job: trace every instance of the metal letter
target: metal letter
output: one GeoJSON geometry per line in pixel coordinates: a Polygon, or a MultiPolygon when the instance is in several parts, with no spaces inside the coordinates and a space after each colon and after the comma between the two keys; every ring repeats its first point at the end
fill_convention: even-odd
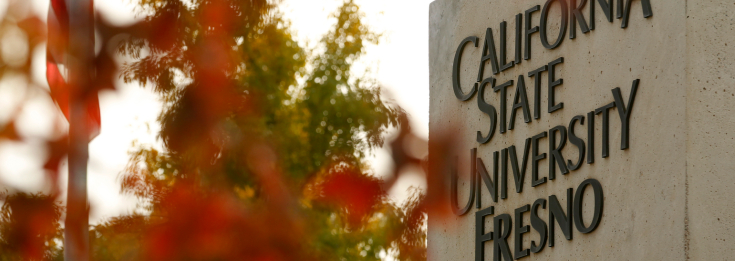
{"type": "Polygon", "coordinates": [[[540,117],[540,101],[541,79],[541,73],[545,71],[547,71],[548,66],[546,65],[545,65],[531,72],[529,72],[528,77],[533,77],[534,79],[534,119],[539,119],[540,117]]]}
{"type": "Polygon", "coordinates": [[[470,92],[466,94],[461,90],[460,79],[460,72],[461,57],[465,47],[468,43],[473,42],[477,48],[478,44],[478,37],[471,36],[464,39],[460,44],[455,53],[452,75],[453,83],[453,88],[455,95],[459,100],[464,101],[471,99],[474,95],[477,89],[477,83],[475,83],[470,92]]]}
{"type": "Polygon", "coordinates": [[[536,135],[531,138],[532,148],[532,187],[534,187],[546,183],[547,179],[545,176],[542,180],[538,178],[538,162],[546,157],[546,153],[538,154],[539,150],[538,145],[539,139],[547,137],[547,132],[545,131],[536,135]]]}
{"type": "Polygon", "coordinates": [[[516,15],[516,26],[515,53],[515,64],[520,64],[522,61],[522,32],[523,24],[522,26],[523,21],[521,12],[520,13],[516,15]]]}
{"type": "MultiPolygon", "coordinates": [[[[627,0],[623,19],[621,26],[621,28],[625,28],[627,27],[630,15],[631,4],[632,0],[627,0]]],[[[641,4],[643,9],[644,18],[648,18],[652,16],[652,10],[650,2],[650,0],[641,0],[641,4]]]]}
{"type": "Polygon", "coordinates": [[[621,93],[620,88],[616,88],[612,90],[615,102],[621,121],[621,150],[629,149],[629,141],[630,117],[640,79],[637,79],[633,81],[631,90],[627,107],[624,105],[621,93]]]}
{"type": "Polygon", "coordinates": [[[546,199],[541,198],[536,200],[533,204],[531,208],[531,224],[534,229],[539,233],[539,244],[537,245],[535,241],[531,241],[531,249],[530,247],[531,252],[536,253],[540,252],[545,246],[547,238],[547,226],[545,221],[538,216],[538,207],[540,206],[544,209],[546,209],[546,199]]]}
{"type": "Polygon", "coordinates": [[[493,36],[491,28],[486,28],[485,43],[481,54],[482,56],[479,68],[479,71],[477,81],[482,81],[483,77],[485,65],[487,60],[490,60],[492,68],[493,74],[499,74],[498,62],[496,52],[496,48],[495,48],[493,36]]]}
{"type": "MultiPolygon", "coordinates": [[[[476,165],[476,169],[478,174],[484,182],[486,188],[490,194],[493,201],[497,204],[498,187],[499,183],[498,178],[498,150],[493,153],[493,178],[492,180],[481,158],[477,158],[476,165]]],[[[481,191],[481,186],[482,185],[478,184],[477,197],[477,207],[480,208],[481,191]]]]}
{"type": "Polygon", "coordinates": [[[500,188],[501,199],[505,199],[507,198],[508,176],[508,149],[506,148],[501,150],[501,160],[502,164],[501,169],[501,178],[502,184],[500,188]]]}
{"type": "Polygon", "coordinates": [[[564,174],[569,173],[564,159],[560,151],[565,147],[567,140],[567,131],[565,126],[559,125],[549,130],[549,171],[548,175],[550,180],[555,180],[555,175],[556,165],[558,164],[560,171],[564,174]],[[559,132],[560,136],[560,140],[558,146],[556,143],[556,132],[559,132]]]}
{"type": "Polygon", "coordinates": [[[478,143],[484,144],[489,142],[492,138],[494,134],[497,124],[497,113],[495,107],[491,105],[485,101],[485,89],[487,84],[491,84],[491,88],[494,88],[495,84],[495,79],[491,77],[486,78],[488,79],[483,80],[480,84],[477,102],[479,110],[490,116],[490,127],[489,131],[487,135],[483,137],[480,131],[477,131],[477,135],[476,138],[478,143]]]}
{"type": "Polygon", "coordinates": [[[555,103],[555,97],[554,93],[555,87],[563,84],[563,79],[556,80],[555,70],[555,66],[564,62],[564,58],[561,57],[553,61],[548,64],[548,112],[551,113],[555,111],[563,108],[563,101],[558,104],[555,103]]]}
{"type": "Polygon", "coordinates": [[[569,141],[578,148],[578,159],[575,165],[571,160],[567,160],[567,166],[570,171],[578,169],[582,165],[585,155],[585,143],[581,138],[577,137],[574,131],[575,126],[577,121],[579,121],[580,125],[584,125],[584,116],[578,115],[571,120],[568,128],[569,136],[569,141]]]}
{"type": "Polygon", "coordinates": [[[570,4],[572,9],[571,12],[570,31],[569,35],[571,40],[572,39],[576,38],[576,26],[578,21],[580,28],[583,33],[587,33],[591,30],[588,27],[584,17],[581,12],[582,8],[586,5],[587,0],[580,0],[580,3],[577,7],[576,0],[570,0],[570,4]]]}
{"type": "Polygon", "coordinates": [[[493,87],[494,92],[500,92],[501,96],[500,103],[500,133],[505,133],[507,129],[506,127],[507,121],[506,122],[507,108],[507,87],[509,87],[513,85],[513,80],[510,80],[498,86],[493,87]]]}
{"type": "Polygon", "coordinates": [[[587,179],[580,184],[576,192],[574,200],[574,219],[575,225],[578,231],[584,234],[594,231],[599,224],[601,219],[603,208],[603,193],[602,188],[600,182],[595,179],[587,179]],[[593,219],[589,227],[585,227],[582,215],[582,207],[583,201],[584,191],[588,185],[591,185],[594,193],[594,208],[593,219]]]}
{"type": "Polygon", "coordinates": [[[570,211],[573,211],[573,202],[574,200],[572,190],[570,187],[567,191],[567,214],[565,214],[556,196],[552,194],[549,198],[549,242],[548,246],[553,248],[554,244],[555,227],[554,220],[559,225],[564,235],[567,240],[572,240],[572,225],[573,213],[570,211]]]}
{"type": "Polygon", "coordinates": [[[521,193],[522,191],[527,167],[528,157],[531,142],[531,138],[526,138],[525,143],[522,161],[522,166],[519,170],[516,149],[516,147],[514,146],[509,147],[508,152],[509,150],[510,163],[512,169],[517,193],[521,193]]]}
{"type": "Polygon", "coordinates": [[[464,208],[460,209],[457,197],[458,197],[457,186],[458,181],[457,170],[457,159],[455,158],[454,162],[454,166],[450,166],[451,168],[451,191],[450,193],[452,209],[456,215],[461,216],[467,213],[470,209],[475,196],[475,187],[476,173],[475,169],[476,155],[476,148],[471,150],[471,162],[470,187],[470,193],[469,198],[464,208]]]}
{"type": "Polygon", "coordinates": [[[511,115],[510,122],[508,128],[510,130],[514,129],[515,118],[517,109],[522,109],[523,114],[524,118],[524,122],[527,123],[531,122],[530,110],[529,108],[524,77],[523,75],[519,75],[517,84],[516,85],[516,89],[514,101],[511,110],[511,115]]]}
{"type": "Polygon", "coordinates": [[[566,1],[567,0],[547,0],[542,10],[540,21],[540,34],[541,42],[544,47],[548,49],[555,49],[560,45],[563,40],[567,29],[568,13],[566,1]],[[557,40],[554,44],[549,44],[547,36],[547,29],[548,15],[551,3],[555,2],[556,1],[561,5],[562,11],[560,30],[557,40]]]}
{"type": "Polygon", "coordinates": [[[540,10],[540,5],[537,5],[525,11],[525,52],[524,59],[528,61],[531,57],[531,35],[539,31],[539,26],[531,27],[532,13],[540,10]]]}
{"type": "Polygon", "coordinates": [[[605,158],[609,156],[609,110],[615,107],[615,102],[613,102],[595,110],[595,114],[599,114],[602,113],[602,158],[605,158]]]}
{"type": "Polygon", "coordinates": [[[509,247],[507,243],[507,239],[511,232],[512,220],[510,214],[503,214],[494,217],[494,229],[493,246],[494,244],[493,259],[494,261],[503,260],[513,260],[509,247]]]}
{"type": "Polygon", "coordinates": [[[491,206],[487,208],[479,211],[475,212],[476,222],[476,228],[475,257],[475,261],[483,261],[485,256],[484,245],[485,242],[493,240],[493,232],[489,232],[485,235],[485,217],[489,216],[494,214],[494,208],[495,207],[491,206]]]}
{"type": "MultiPolygon", "coordinates": [[[[610,1],[608,4],[608,0],[598,0],[597,1],[600,5],[600,6],[608,21],[611,23],[613,22],[613,1],[616,1],[614,0],[609,0],[610,1]]],[[[590,22],[589,26],[590,30],[594,30],[595,28],[595,0],[590,0],[590,22]]]]}
{"type": "Polygon", "coordinates": [[[595,146],[594,137],[595,119],[594,114],[595,116],[594,111],[592,111],[587,114],[588,122],[588,131],[587,135],[588,139],[588,147],[587,163],[590,164],[594,163],[594,144],[595,146]]]}
{"type": "Polygon", "coordinates": [[[529,225],[523,225],[523,213],[528,212],[531,206],[527,204],[515,210],[515,222],[514,245],[514,249],[515,249],[514,253],[516,260],[529,255],[529,249],[524,249],[522,244],[523,242],[523,234],[528,233],[530,228],[529,225]]]}
{"type": "Polygon", "coordinates": [[[506,63],[507,59],[507,33],[506,35],[507,27],[507,22],[503,21],[500,25],[500,67],[501,65],[500,70],[501,72],[513,67],[515,63],[512,61],[506,63]]]}

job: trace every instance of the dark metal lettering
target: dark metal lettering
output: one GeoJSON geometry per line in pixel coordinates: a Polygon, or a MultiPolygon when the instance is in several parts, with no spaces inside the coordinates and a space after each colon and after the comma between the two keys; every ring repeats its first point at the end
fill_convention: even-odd
{"type": "Polygon", "coordinates": [[[532,165],[532,187],[540,185],[547,182],[547,178],[545,177],[541,179],[538,178],[538,173],[539,161],[546,158],[546,153],[539,154],[539,149],[538,147],[539,139],[547,137],[547,132],[545,131],[536,135],[531,138],[532,148],[532,159],[531,157],[532,165]]]}
{"type": "Polygon", "coordinates": [[[492,88],[496,92],[500,92],[501,95],[500,100],[500,133],[505,133],[507,130],[506,124],[507,124],[506,118],[507,114],[507,88],[513,85],[513,80],[510,80],[502,84],[492,88]]]}
{"type": "Polygon", "coordinates": [[[531,35],[539,31],[539,26],[531,27],[532,13],[540,10],[540,5],[537,5],[525,11],[525,40],[524,42],[525,46],[525,50],[524,59],[528,61],[531,57],[531,35]]]}
{"type": "Polygon", "coordinates": [[[531,206],[527,204],[519,208],[515,209],[514,245],[514,250],[515,259],[519,259],[526,256],[530,255],[529,249],[524,249],[522,243],[523,245],[523,234],[528,233],[530,228],[529,225],[523,225],[523,213],[528,212],[531,206]]]}
{"type": "Polygon", "coordinates": [[[599,3],[604,15],[605,15],[607,19],[611,24],[613,21],[613,1],[616,1],[614,0],[609,0],[609,4],[607,0],[590,0],[590,15],[589,13],[590,21],[589,26],[590,30],[594,30],[596,21],[595,14],[595,2],[599,3]]]}
{"type": "Polygon", "coordinates": [[[508,175],[508,149],[506,148],[501,150],[501,179],[502,183],[500,187],[500,195],[501,199],[507,199],[508,175]]]}
{"type": "Polygon", "coordinates": [[[450,193],[452,209],[456,215],[461,216],[467,213],[470,209],[475,196],[475,187],[476,173],[475,169],[476,161],[476,148],[471,150],[471,161],[470,186],[470,193],[469,198],[464,208],[459,209],[457,186],[458,181],[457,168],[458,170],[457,158],[455,158],[453,166],[450,166],[451,170],[451,191],[450,193]]]}
{"type": "Polygon", "coordinates": [[[507,241],[507,238],[511,235],[512,219],[509,214],[502,214],[494,217],[493,257],[493,261],[506,260],[513,260],[507,241]]]}
{"type": "Polygon", "coordinates": [[[578,231],[584,234],[594,231],[599,224],[602,216],[603,206],[603,193],[601,183],[595,179],[587,179],[580,184],[577,189],[574,200],[574,219],[575,225],[578,231]],[[582,207],[585,188],[589,185],[591,185],[594,193],[594,207],[593,218],[590,226],[586,227],[585,228],[582,213],[582,207]]]}
{"type": "Polygon", "coordinates": [[[493,36],[492,29],[490,28],[486,28],[485,43],[481,55],[482,55],[480,63],[477,81],[482,81],[483,77],[485,65],[487,60],[490,60],[491,65],[493,74],[498,74],[499,72],[498,62],[496,52],[493,36]]]}
{"type": "Polygon", "coordinates": [[[541,75],[545,70],[546,72],[548,67],[549,66],[545,65],[533,71],[529,72],[528,77],[533,77],[534,79],[534,119],[539,119],[540,117],[540,103],[541,81],[541,75]]]}
{"type": "Polygon", "coordinates": [[[489,142],[492,138],[495,132],[497,124],[497,112],[494,106],[490,104],[485,101],[485,89],[488,83],[491,85],[491,89],[495,87],[495,79],[491,77],[486,78],[488,79],[483,80],[480,84],[477,102],[479,110],[486,114],[490,117],[490,128],[487,135],[483,136],[481,132],[477,131],[476,141],[480,143],[484,144],[489,142]]]}
{"type": "Polygon", "coordinates": [[[585,116],[578,115],[571,119],[568,129],[569,137],[570,144],[571,143],[578,148],[578,159],[576,164],[571,162],[573,160],[567,160],[567,166],[570,171],[576,170],[582,165],[585,155],[585,144],[583,140],[576,135],[574,129],[578,120],[580,125],[584,125],[585,116]]]}
{"type": "Polygon", "coordinates": [[[565,126],[559,125],[549,130],[549,171],[548,175],[550,180],[555,180],[555,175],[556,165],[558,165],[560,170],[563,174],[570,173],[566,166],[566,163],[560,151],[565,147],[567,140],[567,130],[565,126]],[[559,145],[556,144],[556,133],[559,132],[559,145]]]}
{"type": "Polygon", "coordinates": [[[527,167],[528,157],[530,147],[531,143],[531,138],[526,138],[525,143],[521,167],[519,170],[517,155],[516,151],[516,147],[514,146],[509,147],[508,150],[510,160],[510,164],[512,169],[517,193],[521,193],[522,192],[525,175],[527,167]]]}
{"type": "Polygon", "coordinates": [[[570,187],[567,191],[567,210],[565,214],[556,196],[554,195],[549,196],[549,238],[548,247],[554,247],[555,227],[555,223],[557,223],[562,231],[564,235],[567,240],[572,240],[572,225],[573,213],[570,211],[573,211],[573,192],[570,187]]]}
{"type": "Polygon", "coordinates": [[[539,243],[537,244],[532,239],[531,244],[531,249],[530,247],[531,252],[536,253],[540,252],[545,246],[547,238],[547,225],[545,221],[539,217],[538,212],[538,207],[540,206],[544,209],[546,209],[546,199],[538,199],[532,204],[531,211],[531,225],[539,234],[539,243]]]}
{"type": "Polygon", "coordinates": [[[520,13],[516,15],[516,24],[515,45],[515,63],[516,65],[521,63],[522,61],[522,34],[523,24],[522,14],[520,13]]]}
{"type": "Polygon", "coordinates": [[[567,5],[566,0],[547,0],[543,8],[541,13],[540,24],[540,39],[543,46],[548,49],[554,49],[558,47],[562,42],[566,33],[567,28],[568,16],[568,9],[567,5]],[[552,44],[549,44],[547,35],[547,31],[548,15],[550,7],[553,2],[558,2],[562,9],[562,15],[561,20],[560,31],[556,41],[552,44]]]}
{"type": "Polygon", "coordinates": [[[514,61],[510,61],[506,63],[507,59],[507,23],[508,22],[504,21],[500,23],[500,52],[499,57],[500,55],[500,70],[501,72],[513,67],[515,63],[514,61]]]}
{"type": "Polygon", "coordinates": [[[588,124],[587,130],[588,130],[587,134],[588,140],[588,148],[587,163],[590,164],[594,163],[594,144],[595,146],[594,137],[595,119],[594,114],[595,116],[594,111],[592,111],[587,114],[588,124]]]}
{"type": "Polygon", "coordinates": [[[636,78],[633,82],[631,90],[628,101],[627,108],[623,101],[621,93],[620,88],[616,88],[612,90],[615,102],[615,104],[621,120],[621,150],[629,149],[629,143],[630,117],[635,98],[640,80],[636,78]]]}
{"type": "Polygon", "coordinates": [[[474,95],[477,89],[477,83],[475,83],[471,90],[467,94],[463,93],[460,83],[460,72],[461,57],[466,45],[471,42],[473,42],[476,48],[478,45],[478,37],[471,36],[464,39],[460,44],[455,53],[452,74],[453,84],[453,88],[455,95],[459,100],[464,101],[471,99],[474,95]]]}
{"type": "Polygon", "coordinates": [[[555,103],[555,97],[554,93],[555,87],[563,84],[563,79],[556,79],[555,66],[564,62],[564,58],[561,57],[553,61],[548,64],[548,112],[551,113],[558,110],[563,108],[563,101],[558,104],[555,103]]]}
{"type": "Polygon", "coordinates": [[[475,239],[476,237],[475,248],[475,261],[484,261],[485,252],[484,247],[485,242],[493,240],[493,232],[489,232],[485,234],[485,217],[489,216],[494,214],[494,208],[495,207],[491,206],[485,209],[480,210],[475,213],[476,224],[475,239]]]}
{"type": "MultiPolygon", "coordinates": [[[[621,24],[621,28],[626,28],[628,25],[628,23],[630,15],[631,3],[634,0],[627,0],[626,3],[625,7],[623,20],[621,24]]],[[[650,2],[650,0],[640,0],[643,10],[644,18],[648,18],[652,16],[652,10],[650,2]]]]}
{"type": "Polygon", "coordinates": [[[498,188],[499,184],[498,175],[498,151],[493,152],[493,179],[491,179],[487,170],[481,158],[477,158],[476,163],[476,168],[478,175],[482,178],[482,182],[478,182],[477,197],[476,204],[477,202],[477,208],[480,208],[481,204],[481,185],[478,183],[484,183],[486,188],[490,194],[493,202],[497,203],[498,195],[498,188]]]}
{"type": "Polygon", "coordinates": [[[524,122],[527,123],[531,122],[531,118],[526,89],[524,77],[523,75],[519,75],[518,80],[516,85],[516,89],[514,101],[511,110],[511,115],[510,122],[508,128],[510,130],[514,129],[515,120],[516,116],[517,109],[522,109],[523,114],[524,118],[524,122]]]}
{"type": "Polygon", "coordinates": [[[595,110],[595,114],[602,114],[602,158],[605,158],[609,156],[609,110],[615,107],[615,102],[612,102],[595,110]]]}
{"type": "MultiPolygon", "coordinates": [[[[582,32],[583,33],[587,34],[590,30],[583,15],[581,11],[582,11],[588,0],[580,0],[580,4],[578,6],[575,0],[570,0],[571,12],[570,30],[569,35],[570,39],[576,38],[576,27],[577,23],[578,23],[582,32]]],[[[590,0],[593,1],[595,0],[590,0]]]]}

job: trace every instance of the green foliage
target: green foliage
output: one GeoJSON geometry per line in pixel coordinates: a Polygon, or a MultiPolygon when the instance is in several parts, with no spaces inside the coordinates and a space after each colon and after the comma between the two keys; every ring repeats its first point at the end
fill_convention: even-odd
{"type": "Polygon", "coordinates": [[[382,134],[387,126],[396,126],[398,111],[388,106],[381,100],[378,87],[373,89],[371,81],[354,77],[351,73],[351,66],[364,52],[364,45],[370,43],[377,44],[378,36],[370,31],[362,22],[357,6],[350,1],[341,7],[336,15],[337,23],[322,40],[324,52],[315,56],[311,64],[312,69],[303,87],[299,91],[295,109],[304,111],[308,116],[304,125],[305,131],[310,137],[302,140],[303,144],[311,154],[306,164],[297,167],[308,172],[312,172],[322,166],[339,160],[358,167],[367,150],[383,144],[382,134]]]}
{"type": "Polygon", "coordinates": [[[94,260],[136,260],[142,238],[143,232],[149,228],[149,218],[139,215],[132,215],[130,216],[114,217],[101,224],[94,226],[89,234],[90,244],[92,247],[91,255],[94,260]]]}
{"type": "MultiPolygon", "coordinates": [[[[320,53],[311,56],[310,62],[306,63],[307,53],[292,38],[286,22],[267,4],[260,5],[263,16],[260,21],[249,15],[244,22],[232,25],[234,34],[230,35],[231,53],[237,63],[223,67],[229,77],[236,82],[237,93],[244,93],[248,101],[256,104],[245,109],[255,110],[259,118],[233,108],[220,124],[218,141],[212,141],[220,152],[218,160],[226,162],[230,172],[239,174],[228,177],[227,183],[239,185],[253,185],[252,180],[240,174],[249,170],[237,168],[242,166],[242,152],[226,144],[246,144],[245,137],[260,137],[274,144],[281,168],[300,186],[311,176],[325,168],[340,163],[363,167],[362,159],[369,150],[383,144],[382,135],[386,128],[397,125],[398,110],[387,105],[380,97],[380,91],[373,81],[351,76],[351,66],[363,53],[365,44],[377,43],[378,36],[363,25],[356,5],[349,0],[336,13],[337,23],[323,39],[320,53]]],[[[147,44],[155,40],[131,38],[120,46],[121,53],[140,59],[123,68],[123,80],[151,85],[162,97],[167,105],[159,118],[163,128],[161,136],[170,151],[156,159],[166,163],[149,161],[160,153],[152,150],[138,152],[134,158],[133,171],[143,161],[151,175],[158,179],[170,179],[190,173],[182,171],[190,163],[184,151],[177,150],[168,143],[171,130],[185,128],[195,132],[195,126],[182,126],[175,121],[180,118],[195,118],[196,113],[181,107],[184,94],[198,82],[196,64],[188,58],[196,55],[197,45],[206,31],[202,29],[200,11],[208,1],[196,1],[188,6],[175,1],[142,1],[143,9],[154,14],[146,18],[151,21],[164,20],[169,12],[180,13],[173,28],[178,32],[173,45],[147,44]],[[176,168],[163,168],[164,164],[179,166],[178,173],[176,168]],[[140,53],[145,51],[150,55],[140,58],[140,53]]],[[[248,0],[238,9],[248,9],[248,0]]]]}
{"type": "MultiPolygon", "coordinates": [[[[244,1],[192,1],[186,4],[175,0],[141,0],[140,7],[150,25],[165,24],[169,30],[160,34],[134,35],[120,45],[119,52],[137,60],[123,67],[122,77],[125,81],[151,85],[166,105],[159,118],[162,128],[160,137],[166,146],[165,151],[143,148],[135,152],[123,178],[123,190],[142,199],[148,215],[117,218],[95,227],[91,233],[94,256],[100,259],[128,259],[140,251],[136,243],[140,231],[168,215],[163,200],[174,184],[193,181],[207,191],[225,191],[235,196],[245,208],[258,209],[274,200],[262,196],[269,177],[257,174],[262,163],[252,159],[275,155],[275,168],[282,174],[289,193],[298,198],[298,209],[308,230],[301,242],[310,254],[320,260],[380,260],[379,254],[396,254],[407,239],[402,234],[407,213],[381,197],[370,213],[355,224],[349,217],[351,210],[338,208],[320,201],[319,192],[315,190],[329,176],[346,168],[366,177],[369,168],[363,161],[371,149],[382,146],[385,129],[398,125],[400,110],[383,101],[376,83],[370,79],[354,76],[352,66],[364,53],[366,44],[378,44],[379,36],[362,23],[362,15],[353,0],[346,1],[335,14],[336,24],[322,39],[315,51],[304,50],[292,37],[289,26],[270,2],[260,0],[244,1]],[[212,12],[219,15],[237,17],[231,20],[212,20],[212,12]],[[232,90],[211,85],[212,81],[232,86],[232,90]],[[202,103],[202,94],[217,103],[202,103]],[[254,148],[267,145],[268,150],[254,148]]],[[[426,237],[407,240],[424,242],[426,237]]]]}

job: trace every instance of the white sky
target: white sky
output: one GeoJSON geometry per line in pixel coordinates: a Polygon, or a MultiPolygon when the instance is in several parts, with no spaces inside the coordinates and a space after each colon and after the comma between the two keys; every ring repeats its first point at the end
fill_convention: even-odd
{"type": "MultiPolygon", "coordinates": [[[[368,47],[367,54],[355,69],[358,74],[363,68],[373,68],[375,76],[384,87],[388,96],[402,106],[411,116],[413,129],[422,137],[428,137],[428,103],[429,99],[428,52],[428,7],[431,0],[355,0],[367,15],[367,23],[376,31],[385,34],[379,46],[368,47]]],[[[94,224],[104,219],[133,212],[136,202],[133,197],[120,194],[119,175],[127,163],[134,143],[161,148],[156,136],[160,128],[155,120],[162,107],[157,97],[148,89],[120,82],[117,91],[100,93],[102,128],[100,135],[90,143],[90,158],[88,170],[88,193],[92,209],[90,222],[94,224]]],[[[0,182],[28,191],[41,191],[47,189],[48,184],[44,184],[43,159],[43,145],[32,141],[22,143],[0,142],[0,182]]],[[[300,43],[312,47],[329,29],[335,20],[329,18],[343,0],[284,0],[281,7],[287,19],[292,20],[292,27],[300,43]]],[[[23,107],[17,128],[25,137],[49,137],[51,133],[38,130],[49,130],[55,117],[61,117],[52,101],[42,95],[32,95],[11,86],[18,86],[7,80],[0,82],[0,122],[7,120],[11,106],[2,97],[30,95],[32,100],[23,107]]],[[[130,0],[96,0],[94,5],[114,23],[130,23],[134,21],[134,6],[130,0]]],[[[425,187],[425,183],[415,175],[409,175],[400,179],[390,194],[395,201],[400,202],[407,196],[405,190],[411,186],[425,187]]],[[[34,55],[32,82],[42,88],[46,88],[44,70],[45,52],[42,47],[31,51],[34,55]]],[[[372,160],[376,175],[383,176],[392,171],[388,150],[378,150],[372,160]]],[[[48,0],[32,0],[30,9],[45,19],[48,8],[48,0]]],[[[61,186],[66,187],[66,166],[61,166],[61,186]]]]}

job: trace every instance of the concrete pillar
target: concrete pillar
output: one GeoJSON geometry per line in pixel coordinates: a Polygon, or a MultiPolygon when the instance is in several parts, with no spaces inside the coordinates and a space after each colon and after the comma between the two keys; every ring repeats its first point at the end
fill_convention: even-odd
{"type": "MultiPolygon", "coordinates": [[[[428,260],[476,260],[477,247],[476,212],[493,206],[493,214],[484,217],[486,232],[498,233],[494,218],[508,213],[513,221],[507,243],[511,254],[515,259],[515,235],[518,216],[524,226],[531,224],[531,212],[522,212],[524,206],[543,198],[547,208],[538,208],[537,215],[549,229],[550,197],[557,199],[565,215],[574,219],[573,209],[567,210],[567,190],[571,188],[574,196],[584,180],[593,179],[602,185],[603,205],[599,224],[592,232],[582,233],[572,221],[570,241],[555,220],[552,248],[548,234],[543,248],[526,259],[575,260],[683,260],[730,259],[735,248],[735,153],[735,45],[735,13],[733,1],[713,0],[664,1],[654,0],[579,0],[525,1],[435,0],[430,7],[430,140],[437,141],[446,138],[442,133],[452,133],[454,152],[430,151],[430,161],[458,158],[459,179],[457,197],[461,209],[470,197],[470,152],[473,148],[493,178],[494,152],[499,153],[499,187],[502,192],[503,150],[513,145],[521,168],[527,139],[546,132],[546,137],[538,138],[538,152],[547,154],[538,163],[538,185],[532,186],[532,149],[530,145],[522,192],[517,193],[511,163],[508,159],[506,198],[499,192],[495,203],[484,183],[473,182],[481,192],[480,209],[474,203],[467,214],[442,219],[429,215],[428,260]],[[571,139],[570,122],[578,115],[573,134],[585,143],[584,163],[567,173],[556,164],[553,173],[548,173],[552,155],[549,136],[553,127],[564,126],[567,141],[558,154],[576,164],[580,152],[571,139]],[[526,12],[538,5],[538,11],[530,11],[531,28],[539,26],[545,9],[547,20],[543,30],[552,46],[564,25],[562,6],[567,5],[564,38],[556,48],[545,48],[539,31],[530,35],[530,59],[526,59],[526,12]],[[482,77],[478,82],[478,74],[486,41],[488,28],[492,31],[499,72],[494,73],[491,59],[487,59],[482,77]],[[519,81],[524,81],[531,122],[525,123],[523,108],[516,111],[513,129],[509,129],[519,81]],[[484,89],[484,102],[494,107],[497,121],[492,138],[486,143],[478,142],[478,134],[485,138],[491,128],[491,116],[478,104],[480,84],[483,79],[488,84],[484,89]],[[629,119],[628,148],[621,149],[624,129],[619,105],[627,106],[636,81],[637,89],[629,119]],[[521,63],[510,65],[516,58],[516,23],[519,13],[521,24],[521,63]],[[583,16],[587,28],[591,28],[590,7],[594,1],[594,29],[586,32],[575,17],[583,16]],[[593,124],[594,163],[589,163],[589,123],[593,124]],[[608,125],[608,157],[603,157],[603,125],[608,125]],[[493,90],[491,76],[497,87],[511,80],[504,98],[500,89],[493,90]],[[553,104],[549,105],[549,84],[558,79],[564,80],[553,88],[553,104]],[[611,23],[601,7],[609,2],[612,9],[611,23]],[[505,25],[505,51],[501,52],[501,29],[505,25]],[[453,79],[456,74],[462,96],[455,93],[453,79]],[[539,118],[534,118],[537,95],[539,99],[539,118]],[[548,68],[539,75],[528,75],[543,66],[548,68]],[[462,50],[456,72],[454,67],[458,49],[462,50]],[[549,79],[549,65],[554,65],[554,79],[549,79]],[[540,79],[540,91],[536,92],[536,78],[540,79]],[[577,14],[572,6],[583,4],[577,14]],[[563,102],[561,109],[548,109],[563,102]],[[576,33],[574,39],[569,39],[572,28],[576,33]],[[617,87],[620,95],[617,104],[615,97],[617,87]],[[606,110],[609,124],[603,124],[606,110]],[[470,42],[459,48],[465,38],[470,42]]],[[[587,185],[580,210],[585,226],[589,226],[594,214],[595,198],[592,187],[587,185]]],[[[522,237],[521,249],[530,249],[532,241],[538,245],[541,234],[532,225],[522,237]]],[[[481,244],[485,253],[481,260],[493,260],[497,238],[481,244]]],[[[558,127],[554,139],[557,146],[563,140],[558,127]]],[[[434,169],[432,175],[447,175],[450,171],[434,169]]]]}

